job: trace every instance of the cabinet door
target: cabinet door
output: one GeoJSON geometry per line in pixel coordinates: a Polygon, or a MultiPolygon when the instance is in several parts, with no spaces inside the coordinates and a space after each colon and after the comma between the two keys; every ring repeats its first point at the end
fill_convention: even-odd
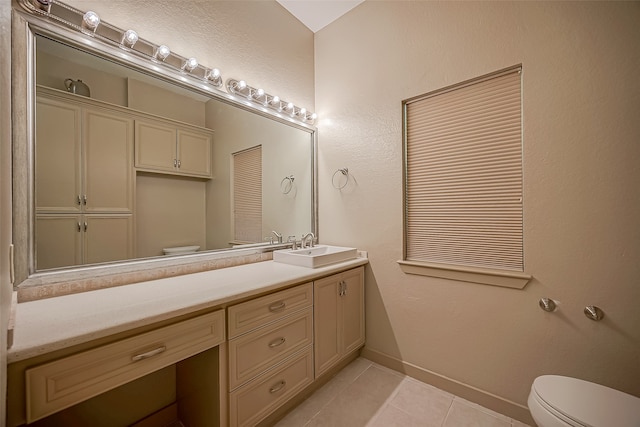
{"type": "Polygon", "coordinates": [[[315,376],[317,377],[336,363],[338,362],[341,356],[341,347],[340,343],[341,337],[341,307],[339,291],[339,278],[335,276],[331,276],[326,278],[318,280],[314,282],[314,320],[315,366],[315,376]]]}
{"type": "Polygon", "coordinates": [[[136,120],[135,127],[135,165],[137,168],[169,172],[176,172],[176,131],[175,127],[165,125],[159,122],[136,120]]]}
{"type": "Polygon", "coordinates": [[[88,264],[122,260],[132,258],[134,253],[133,236],[133,221],[131,215],[87,215],[83,218],[86,223],[86,230],[83,222],[84,238],[84,263],[88,264]]]}
{"type": "Polygon", "coordinates": [[[36,127],[35,161],[36,169],[35,195],[37,212],[81,212],[78,198],[81,193],[81,174],[80,170],[81,154],[81,115],[80,108],[71,104],[38,97],[37,102],[36,127]]]}
{"type": "Polygon", "coordinates": [[[36,218],[36,269],[39,270],[78,265],[82,263],[82,237],[80,227],[81,215],[38,215],[36,218]]]}
{"type": "Polygon", "coordinates": [[[343,273],[341,278],[343,283],[343,292],[341,297],[342,309],[342,336],[343,354],[345,355],[357,349],[363,345],[365,341],[364,302],[364,273],[363,268],[359,268],[343,273]]]}
{"type": "Polygon", "coordinates": [[[194,175],[206,177],[211,177],[211,135],[207,133],[201,133],[179,129],[177,134],[178,140],[178,150],[179,172],[182,174],[194,175]]]}
{"type": "Polygon", "coordinates": [[[83,198],[85,212],[104,212],[131,213],[133,205],[133,188],[132,167],[133,145],[133,121],[127,117],[114,112],[109,112],[96,109],[85,109],[83,116],[84,171],[85,183],[83,198]]]}

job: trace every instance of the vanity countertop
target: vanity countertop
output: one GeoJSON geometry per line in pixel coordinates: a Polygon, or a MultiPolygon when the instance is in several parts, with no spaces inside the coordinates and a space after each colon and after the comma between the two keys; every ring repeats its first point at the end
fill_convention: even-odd
{"type": "Polygon", "coordinates": [[[234,301],[310,280],[369,263],[365,253],[359,253],[359,257],[351,260],[313,269],[268,261],[156,280],[16,304],[13,345],[8,351],[8,363],[15,362],[151,324],[204,309],[228,305],[234,301]]]}

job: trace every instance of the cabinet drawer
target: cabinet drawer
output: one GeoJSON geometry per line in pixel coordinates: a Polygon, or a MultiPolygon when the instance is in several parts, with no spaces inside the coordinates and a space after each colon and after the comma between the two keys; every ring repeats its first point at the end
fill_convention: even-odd
{"type": "Polygon", "coordinates": [[[313,292],[312,283],[308,283],[299,286],[245,302],[228,308],[228,332],[229,340],[253,329],[282,318],[295,311],[312,305],[312,296],[313,292]]]}
{"type": "Polygon", "coordinates": [[[242,336],[229,342],[229,387],[231,391],[235,388],[305,347],[313,343],[313,320],[312,308],[310,307],[275,323],[242,336]]]}
{"type": "Polygon", "coordinates": [[[186,358],[217,345],[225,340],[224,309],[135,336],[26,370],[26,381],[27,421],[31,422],[90,398],[186,358]]]}
{"type": "Polygon", "coordinates": [[[267,374],[230,393],[230,426],[253,426],[272,412],[285,402],[302,390],[313,381],[313,360],[311,346],[301,353],[294,356],[283,364],[267,374]]]}

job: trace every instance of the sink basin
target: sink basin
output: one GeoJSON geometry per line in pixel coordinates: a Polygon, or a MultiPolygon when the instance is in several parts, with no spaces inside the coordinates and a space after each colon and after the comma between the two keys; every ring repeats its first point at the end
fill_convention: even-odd
{"type": "Polygon", "coordinates": [[[291,249],[277,250],[273,252],[273,260],[277,262],[306,267],[311,268],[315,268],[348,260],[353,259],[357,257],[357,248],[344,247],[325,245],[317,245],[311,248],[293,250],[291,249]]]}

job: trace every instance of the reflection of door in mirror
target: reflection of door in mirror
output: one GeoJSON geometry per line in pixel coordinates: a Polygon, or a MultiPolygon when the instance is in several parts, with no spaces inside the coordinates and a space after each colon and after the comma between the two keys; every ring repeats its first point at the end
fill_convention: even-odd
{"type": "Polygon", "coordinates": [[[263,236],[262,223],[262,146],[258,146],[232,154],[233,162],[232,166],[233,172],[232,198],[234,239],[231,244],[244,244],[262,241],[263,236]]]}

